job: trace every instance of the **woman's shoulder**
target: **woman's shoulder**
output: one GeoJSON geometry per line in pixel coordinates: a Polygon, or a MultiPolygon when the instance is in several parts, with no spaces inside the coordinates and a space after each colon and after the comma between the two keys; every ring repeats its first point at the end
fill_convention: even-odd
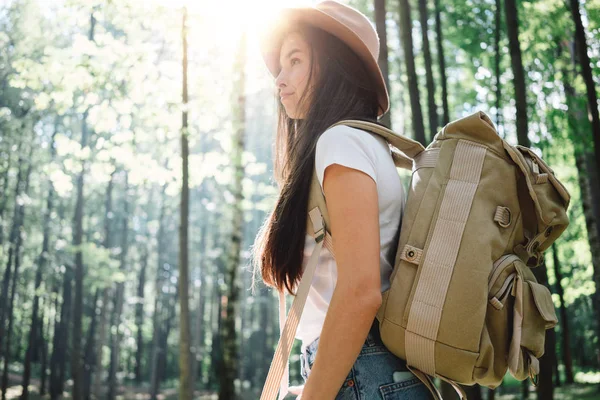
{"type": "Polygon", "coordinates": [[[387,143],[384,138],[374,133],[345,125],[336,125],[336,126],[329,128],[322,133],[317,142],[317,147],[330,146],[343,146],[344,144],[357,145],[369,148],[379,148],[383,145],[387,148],[387,143]]]}

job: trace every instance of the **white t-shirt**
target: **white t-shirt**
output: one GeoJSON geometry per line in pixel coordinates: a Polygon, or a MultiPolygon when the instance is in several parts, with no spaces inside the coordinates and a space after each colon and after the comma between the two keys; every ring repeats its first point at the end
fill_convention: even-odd
{"type": "MultiPolygon", "coordinates": [[[[315,157],[315,165],[318,179],[323,191],[323,180],[326,167],[334,163],[362,171],[371,176],[377,185],[379,212],[380,238],[380,269],[382,293],[390,287],[390,281],[398,239],[397,235],[406,201],[404,189],[392,158],[390,149],[385,139],[377,135],[343,125],[337,125],[324,132],[317,141],[315,157]]],[[[302,340],[302,351],[320,335],[337,279],[337,267],[336,262],[327,249],[323,246],[303,312],[297,329],[296,338],[302,340]]],[[[305,241],[303,272],[315,246],[314,238],[307,233],[305,241]]]]}

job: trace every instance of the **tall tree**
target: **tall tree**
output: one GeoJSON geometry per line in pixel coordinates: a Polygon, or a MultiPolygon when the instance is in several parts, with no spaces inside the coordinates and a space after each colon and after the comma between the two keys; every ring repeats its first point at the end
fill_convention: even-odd
{"type": "MultiPolygon", "coordinates": [[[[108,400],[114,400],[116,397],[117,384],[116,379],[116,374],[119,368],[121,337],[121,322],[124,299],[125,286],[123,281],[119,281],[116,286],[116,293],[114,301],[114,307],[112,311],[111,324],[111,357],[109,371],[108,400]]],[[[124,274],[126,270],[127,260],[129,245],[128,239],[129,225],[129,198],[128,193],[129,189],[128,176],[128,171],[124,172],[124,210],[122,220],[121,247],[120,258],[119,262],[120,264],[119,270],[124,274]]]]}
{"type": "Polygon", "coordinates": [[[400,28],[401,40],[407,72],[409,94],[411,106],[413,131],[415,139],[425,146],[427,146],[423,122],[423,119],[419,96],[418,77],[416,73],[416,69],[414,59],[412,32],[412,22],[410,4],[408,0],[399,0],[400,28]]]}
{"type": "MultiPolygon", "coordinates": [[[[73,243],[75,247],[75,281],[74,283],[75,293],[73,313],[73,344],[71,357],[71,373],[73,380],[73,399],[83,399],[83,384],[82,351],[81,347],[82,337],[83,278],[84,272],[83,259],[83,255],[81,247],[83,240],[84,181],[86,166],[86,161],[82,160],[81,170],[77,180],[77,197],[74,216],[74,224],[73,243]]],[[[85,110],[82,120],[81,146],[83,150],[87,147],[88,135],[88,129],[87,122],[88,110],[85,110]]]]}
{"type": "MultiPolygon", "coordinates": [[[[103,370],[102,366],[103,352],[103,348],[107,338],[107,331],[106,327],[108,318],[109,304],[109,294],[110,288],[104,287],[102,291],[100,309],[100,320],[98,332],[98,339],[95,350],[96,358],[95,367],[89,372],[91,376],[90,382],[92,387],[91,392],[93,392],[96,398],[102,398],[102,380],[103,370]]],[[[106,249],[112,249],[112,243],[113,201],[113,193],[116,170],[112,170],[106,190],[104,217],[104,236],[102,246],[106,249]]]]}
{"type": "MultiPolygon", "coordinates": [[[[597,181],[590,180],[590,189],[589,194],[592,201],[592,210],[595,214],[595,218],[597,231],[592,234],[588,228],[588,234],[597,239],[600,234],[600,212],[597,212],[598,203],[593,201],[600,198],[600,194],[596,185],[600,179],[600,120],[598,108],[598,98],[593,78],[593,74],[588,53],[588,47],[584,28],[581,19],[578,0],[569,0],[571,14],[575,25],[575,53],[573,58],[579,65],[581,74],[586,87],[586,91],[588,114],[588,118],[591,124],[591,130],[594,146],[594,154],[588,156],[591,160],[595,161],[595,171],[591,171],[590,178],[597,181]]],[[[593,245],[592,250],[594,263],[594,280],[597,288],[600,288],[600,258],[598,244],[598,240],[593,245]]],[[[594,307],[596,314],[596,321],[600,321],[600,290],[597,289],[593,295],[594,307]]],[[[597,330],[600,333],[600,322],[596,322],[597,330]]],[[[600,348],[600,341],[598,345],[600,348]]]]}
{"type": "MultiPolygon", "coordinates": [[[[531,143],[528,136],[528,123],[526,93],[526,86],[521,54],[519,38],[519,21],[518,12],[515,0],[505,0],[505,13],[511,60],[511,64],[514,77],[514,84],[516,108],[516,121],[518,144],[526,147],[530,147],[531,143]]],[[[537,387],[538,399],[543,400],[551,400],[553,396],[552,371],[553,351],[547,351],[540,360],[540,366],[539,383],[537,387]]],[[[545,263],[539,267],[533,269],[534,274],[538,282],[547,286],[548,282],[547,274],[545,263]]],[[[555,343],[555,337],[554,330],[546,330],[546,349],[553,349],[549,344],[550,342],[555,343]]]]}
{"type": "Polygon", "coordinates": [[[244,197],[242,183],[244,176],[243,154],[245,146],[244,138],[246,130],[246,98],[245,94],[246,82],[245,71],[247,46],[246,41],[246,30],[241,34],[235,67],[234,87],[235,91],[233,105],[233,134],[231,150],[231,157],[233,172],[233,178],[232,185],[230,190],[234,197],[230,244],[226,266],[226,314],[223,323],[223,332],[222,343],[223,355],[222,372],[220,376],[220,382],[219,399],[233,399],[236,395],[234,383],[239,369],[237,334],[235,327],[236,319],[239,314],[239,288],[237,272],[240,264],[240,258],[244,227],[244,217],[242,205],[244,197]]]}
{"type": "Polygon", "coordinates": [[[207,282],[206,278],[207,274],[207,262],[208,242],[207,238],[208,234],[208,226],[210,222],[210,213],[204,218],[200,219],[203,223],[200,236],[199,247],[202,253],[199,262],[199,272],[200,286],[198,296],[198,304],[196,314],[196,325],[194,331],[196,335],[194,339],[195,345],[195,352],[192,365],[192,377],[194,381],[198,380],[202,383],[202,376],[199,377],[198,371],[202,364],[204,348],[204,339],[207,328],[204,322],[205,318],[204,312],[207,295],[207,282]]]}
{"type": "MultiPolygon", "coordinates": [[[[6,399],[8,387],[8,372],[11,355],[10,351],[11,347],[11,341],[14,317],[14,304],[21,261],[21,248],[23,240],[23,236],[22,227],[24,223],[25,206],[23,201],[15,201],[15,209],[12,232],[15,231],[14,225],[18,227],[16,231],[17,233],[14,242],[14,272],[12,278],[12,285],[9,303],[7,305],[7,312],[8,326],[6,330],[6,337],[4,342],[2,384],[2,400],[6,399]]],[[[34,147],[32,143],[30,147],[25,175],[23,194],[27,196],[29,191],[30,179],[33,164],[32,160],[33,149],[34,147]]],[[[21,165],[20,170],[26,166],[21,165]]],[[[11,231],[11,237],[13,236],[11,231]]]]}
{"type": "Polygon", "coordinates": [[[526,147],[530,147],[530,142],[528,136],[528,122],[526,92],[526,86],[519,39],[519,21],[517,8],[515,0],[505,0],[505,14],[511,61],[511,65],[514,78],[513,81],[515,94],[516,110],[516,120],[518,143],[526,147]]]}
{"type": "MultiPolygon", "coordinates": [[[[9,179],[9,172],[11,169],[13,157],[13,151],[8,151],[9,147],[9,143],[6,143],[6,150],[2,151],[3,158],[6,158],[6,162],[3,166],[4,168],[1,176],[2,182],[1,189],[2,187],[2,193],[8,193],[9,179]]],[[[5,222],[4,214],[6,207],[8,203],[8,196],[5,195],[0,197],[0,245],[3,245],[4,241],[4,220],[5,222]]],[[[0,309],[3,307],[0,303],[0,309]]]]}
{"type": "MultiPolygon", "coordinates": [[[[12,276],[13,266],[13,262],[15,255],[17,239],[20,235],[21,225],[18,218],[20,209],[16,200],[13,212],[13,221],[9,237],[9,243],[6,266],[4,272],[0,297],[0,354],[4,354],[5,327],[6,323],[5,319],[6,313],[10,311],[7,306],[9,297],[10,284],[12,276]]],[[[19,199],[23,195],[25,182],[25,157],[21,152],[22,144],[26,141],[23,137],[18,146],[17,151],[19,154],[17,179],[14,192],[15,199],[19,199]]],[[[25,126],[23,122],[23,128],[25,126]]]]}
{"type": "Polygon", "coordinates": [[[582,76],[586,87],[586,92],[588,104],[589,119],[590,119],[594,144],[597,174],[600,176],[600,118],[598,108],[598,98],[594,82],[590,59],[588,55],[588,49],[585,32],[581,19],[578,0],[569,0],[570,9],[575,26],[575,41],[577,54],[582,76]]]}
{"type": "MultiPolygon", "coordinates": [[[[563,78],[563,89],[565,93],[566,103],[568,110],[567,117],[570,134],[575,144],[574,149],[574,156],[577,169],[577,175],[587,235],[587,240],[589,244],[593,269],[593,278],[596,288],[600,288],[600,188],[594,155],[586,144],[592,141],[584,130],[585,124],[585,113],[583,108],[577,101],[578,97],[574,87],[570,84],[573,74],[566,66],[562,70],[563,78]]],[[[593,309],[595,313],[595,321],[600,321],[600,290],[596,290],[592,295],[593,309]]],[[[566,47],[573,51],[573,47],[563,42],[557,48],[560,59],[560,51],[566,47]]],[[[596,331],[600,338],[600,323],[596,322],[596,331]]],[[[600,353],[600,341],[596,350],[600,353]]],[[[574,53],[570,57],[575,61],[574,53]]]]}
{"type": "MultiPolygon", "coordinates": [[[[43,342],[43,336],[38,339],[38,332],[43,331],[38,326],[43,322],[39,317],[39,308],[40,294],[39,292],[42,281],[42,277],[49,257],[50,225],[51,217],[53,212],[54,188],[51,180],[48,180],[48,190],[46,202],[46,210],[44,215],[42,248],[37,260],[37,268],[35,278],[35,285],[32,314],[24,367],[21,400],[28,400],[30,379],[31,373],[31,365],[37,341],[41,339],[43,342]]],[[[53,134],[50,143],[50,160],[53,161],[56,155],[55,137],[58,129],[58,116],[55,121],[53,134]]]]}
{"type": "MultiPolygon", "coordinates": [[[[81,161],[81,170],[77,180],[77,195],[74,218],[73,243],[75,247],[75,280],[74,284],[75,292],[73,315],[73,344],[71,357],[71,373],[73,380],[72,395],[75,400],[83,399],[83,386],[82,339],[83,289],[83,278],[84,274],[83,255],[81,247],[83,240],[84,187],[85,174],[86,170],[86,161],[85,156],[81,161]]],[[[84,111],[81,124],[81,148],[85,150],[88,145],[88,125],[87,120],[89,113],[89,108],[84,111]]],[[[90,42],[94,42],[94,32],[96,20],[93,11],[90,15],[90,21],[89,38],[90,42]]]]}
{"type": "Polygon", "coordinates": [[[40,390],[39,392],[41,397],[45,397],[46,393],[47,365],[48,357],[48,345],[50,334],[51,319],[49,317],[46,326],[46,331],[44,334],[44,312],[42,308],[42,314],[40,318],[40,322],[38,325],[40,330],[39,335],[40,340],[41,344],[41,355],[40,378],[40,390]]]}
{"type": "Polygon", "coordinates": [[[183,102],[181,137],[182,165],[182,182],[179,236],[179,283],[178,287],[180,312],[180,350],[179,361],[180,375],[179,400],[191,400],[193,393],[191,370],[189,296],[189,275],[188,252],[189,194],[189,150],[188,135],[189,135],[187,106],[188,102],[188,59],[187,36],[187,8],[184,6],[182,17],[182,39],[183,49],[182,70],[183,74],[182,91],[182,104],[183,102]]]}
{"type": "MultiPolygon", "coordinates": [[[[146,272],[149,256],[149,251],[145,244],[143,246],[141,258],[141,266],[138,284],[137,298],[135,320],[137,328],[137,337],[136,344],[137,346],[135,360],[136,358],[135,369],[135,379],[138,384],[141,384],[142,380],[142,356],[144,347],[142,331],[143,320],[144,290],[146,279],[146,272]]],[[[149,237],[146,237],[146,243],[149,243],[149,237]]]]}
{"type": "Polygon", "coordinates": [[[561,327],[562,337],[561,344],[563,364],[565,368],[566,382],[568,384],[574,383],[572,360],[570,342],[570,329],[566,306],[564,302],[564,290],[562,284],[562,276],[561,267],[555,242],[552,245],[552,251],[554,272],[556,280],[556,291],[559,297],[560,303],[559,311],[561,316],[561,327]]]}
{"type": "MultiPolygon", "coordinates": [[[[97,311],[99,298],[103,289],[99,287],[96,287],[93,300],[89,308],[90,318],[90,322],[87,334],[86,344],[84,349],[83,362],[82,394],[82,398],[86,400],[90,399],[91,393],[91,382],[93,370],[96,362],[96,347],[95,343],[98,320],[98,313],[97,311]]],[[[101,303],[99,307],[103,307],[101,303]]]]}
{"type": "Polygon", "coordinates": [[[433,138],[438,128],[438,118],[435,97],[435,90],[432,67],[432,60],[429,43],[428,32],[428,9],[427,0],[419,0],[419,11],[422,37],[423,51],[426,74],[426,83],[428,103],[428,112],[429,130],[430,138],[433,138]]]}
{"type": "MultiPolygon", "coordinates": [[[[384,78],[388,91],[391,93],[389,78],[388,48],[387,41],[386,16],[386,7],[385,0],[375,0],[374,4],[375,12],[375,23],[380,42],[380,48],[378,62],[384,78]]],[[[382,118],[380,122],[386,126],[391,128],[391,108],[382,118]]]]}
{"type": "MultiPolygon", "coordinates": [[[[537,396],[538,400],[552,400],[554,395],[553,375],[554,365],[556,362],[556,339],[555,328],[547,329],[545,335],[544,352],[543,356],[539,360],[539,364],[540,368],[537,386],[536,385],[537,396]]],[[[548,286],[548,279],[545,259],[540,266],[532,269],[533,272],[538,282],[543,285],[548,286]]]]}
{"type": "Polygon", "coordinates": [[[51,360],[50,389],[50,396],[51,400],[59,399],[63,392],[66,370],[66,355],[68,347],[69,329],[70,320],[71,320],[73,267],[74,266],[68,265],[63,276],[63,283],[62,296],[63,300],[61,305],[60,320],[58,324],[55,323],[53,349],[51,360]]]}
{"type": "Polygon", "coordinates": [[[448,124],[450,119],[448,105],[447,83],[445,62],[442,27],[441,19],[440,0],[434,0],[435,6],[436,36],[439,70],[442,89],[442,106],[443,110],[442,125],[448,124]]]}
{"type": "Polygon", "coordinates": [[[495,86],[496,104],[495,102],[496,114],[496,124],[498,128],[501,123],[501,111],[502,107],[501,102],[501,72],[500,68],[501,60],[500,39],[500,35],[502,30],[501,19],[502,12],[501,11],[501,0],[495,0],[495,27],[494,32],[495,58],[494,62],[496,82],[495,86]]]}
{"type": "Polygon", "coordinates": [[[163,267],[165,260],[164,254],[166,250],[165,232],[167,205],[166,206],[167,198],[166,193],[167,183],[162,186],[161,199],[161,204],[158,223],[157,240],[157,264],[154,289],[155,293],[154,304],[152,345],[151,356],[150,400],[156,400],[159,392],[161,368],[160,361],[164,350],[161,346],[163,333],[163,321],[162,314],[163,291],[164,271],[163,267]]]}

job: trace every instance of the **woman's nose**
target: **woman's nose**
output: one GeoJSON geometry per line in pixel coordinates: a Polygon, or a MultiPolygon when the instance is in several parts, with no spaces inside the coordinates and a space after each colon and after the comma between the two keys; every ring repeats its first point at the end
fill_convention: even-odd
{"type": "Polygon", "coordinates": [[[278,90],[283,89],[286,85],[285,80],[286,82],[285,76],[283,70],[281,70],[276,79],[275,83],[276,87],[278,90]]]}

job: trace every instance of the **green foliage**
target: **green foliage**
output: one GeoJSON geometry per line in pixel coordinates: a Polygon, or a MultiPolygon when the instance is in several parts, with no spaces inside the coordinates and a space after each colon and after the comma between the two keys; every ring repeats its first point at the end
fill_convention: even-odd
{"type": "MultiPolygon", "coordinates": [[[[63,277],[73,268],[75,253],[81,251],[84,263],[84,337],[91,323],[95,290],[109,288],[111,295],[108,310],[112,310],[116,283],[126,287],[122,320],[116,322],[123,336],[120,361],[123,381],[131,380],[137,345],[138,322],[145,348],[142,357],[143,381],[150,380],[151,346],[155,325],[170,332],[165,351],[163,388],[177,386],[178,362],[178,239],[181,180],[181,52],[179,7],[165,2],[63,0],[59,1],[13,0],[0,4],[0,225],[4,241],[0,247],[0,273],[7,266],[7,239],[17,202],[25,202],[21,273],[17,288],[16,327],[20,341],[17,351],[23,359],[35,293],[41,296],[46,325],[60,316],[63,277]],[[72,246],[77,181],[84,164],[83,245],[72,246]],[[35,292],[34,279],[45,234],[50,246],[41,287],[35,292]],[[32,162],[29,194],[15,197],[16,176],[32,162]],[[145,264],[144,298],[138,297],[137,286],[145,264]],[[49,192],[53,199],[47,233],[44,228],[49,192]],[[141,322],[136,320],[137,305],[144,305],[141,322]],[[80,144],[84,128],[90,137],[86,146],[80,144]],[[128,257],[121,257],[126,244],[128,257]]],[[[247,18],[248,8],[240,2],[229,9],[194,9],[190,1],[189,32],[189,128],[187,132],[190,145],[190,270],[192,314],[199,317],[200,360],[198,386],[207,387],[219,356],[216,331],[225,288],[224,263],[230,249],[232,205],[236,200],[229,190],[235,172],[231,169],[232,101],[239,89],[232,78],[238,37],[247,18]]],[[[567,3],[557,0],[518,1],[520,40],[527,89],[529,136],[533,146],[571,193],[570,224],[557,243],[563,278],[559,283],[549,267],[550,285],[562,284],[572,335],[571,341],[578,382],[597,382],[597,370],[579,370],[581,366],[598,364],[593,352],[599,347],[591,297],[598,290],[593,283],[593,268],[575,157],[593,148],[584,83],[568,52],[574,30],[567,3]],[[576,95],[566,96],[566,84],[572,86],[576,95]]],[[[495,0],[440,1],[451,121],[480,109],[495,119],[496,87],[495,0]]],[[[272,210],[278,191],[273,178],[273,149],[276,122],[273,80],[262,63],[254,30],[248,34],[245,139],[243,193],[244,227],[241,283],[244,289],[250,287],[249,249],[261,225],[272,210]]],[[[253,387],[260,384],[270,354],[258,358],[255,349],[274,350],[278,333],[275,296],[252,298],[244,291],[239,317],[243,322],[241,362],[253,387]]],[[[395,130],[410,136],[412,122],[398,24],[398,2],[387,2],[387,17],[392,123],[395,130]]],[[[516,143],[514,91],[504,12],[502,8],[499,56],[501,94],[499,131],[510,143],[516,143]]],[[[438,64],[433,5],[430,1],[428,27],[420,26],[417,3],[411,0],[414,49],[422,106],[426,116],[425,74],[421,30],[428,29],[435,79],[437,112],[441,114],[441,76],[438,64]]],[[[600,0],[589,0],[581,5],[596,84],[600,88],[600,0]]],[[[350,0],[346,1],[373,19],[374,1],[350,0]]],[[[293,350],[291,377],[299,382],[298,341],[293,350]]],[[[411,173],[399,170],[406,191],[411,173]]],[[[107,347],[102,355],[107,370],[110,360],[107,347]]],[[[519,387],[509,377],[504,385],[519,387]]],[[[561,305],[554,293],[555,306],[561,305]]]]}

